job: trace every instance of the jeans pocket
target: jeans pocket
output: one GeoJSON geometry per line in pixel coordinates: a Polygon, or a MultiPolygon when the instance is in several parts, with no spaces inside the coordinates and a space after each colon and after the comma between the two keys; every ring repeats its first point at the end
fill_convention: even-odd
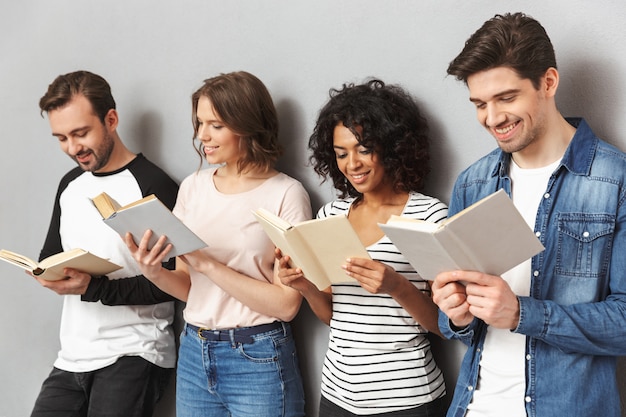
{"type": "Polygon", "coordinates": [[[257,363],[268,363],[278,361],[279,352],[274,341],[271,337],[256,338],[253,343],[240,344],[238,348],[241,355],[248,360],[257,363]]]}

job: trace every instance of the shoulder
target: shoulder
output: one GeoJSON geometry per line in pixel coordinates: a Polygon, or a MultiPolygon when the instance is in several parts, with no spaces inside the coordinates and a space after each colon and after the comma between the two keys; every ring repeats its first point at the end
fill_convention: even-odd
{"type": "Polygon", "coordinates": [[[154,163],[147,159],[143,154],[139,153],[134,160],[129,163],[127,167],[136,177],[141,177],[145,176],[153,178],[157,181],[161,181],[162,180],[174,182],[168,174],[161,168],[154,163]]]}
{"type": "Polygon", "coordinates": [[[65,189],[70,183],[85,173],[81,168],[77,166],[68,172],[61,178],[59,186],[59,191],[61,191],[65,189]]]}
{"type": "Polygon", "coordinates": [[[473,163],[459,174],[458,178],[468,180],[481,178],[486,179],[492,175],[503,159],[503,152],[498,148],[496,148],[473,163]]]}
{"type": "Polygon", "coordinates": [[[323,218],[334,215],[347,215],[349,211],[351,205],[356,198],[350,198],[342,199],[338,199],[327,203],[322,206],[318,211],[317,216],[319,218],[323,218]]]}
{"type": "Polygon", "coordinates": [[[61,195],[68,189],[72,183],[76,184],[82,181],[81,177],[86,179],[85,175],[89,175],[91,174],[85,171],[81,168],[77,166],[65,174],[61,179],[58,186],[56,195],[56,199],[59,200],[61,195]]]}
{"type": "Polygon", "coordinates": [[[201,184],[211,183],[213,175],[217,168],[207,168],[205,169],[199,170],[192,173],[183,179],[180,186],[181,190],[186,189],[198,187],[200,183],[201,184]]]}
{"type": "Polygon", "coordinates": [[[143,196],[154,194],[170,209],[174,206],[178,190],[178,184],[168,174],[155,164],[150,161],[140,153],[126,167],[132,175],[139,186],[143,196]]]}
{"type": "Polygon", "coordinates": [[[294,204],[298,205],[303,204],[310,207],[310,198],[308,193],[302,184],[297,180],[281,172],[278,172],[263,182],[254,192],[257,197],[261,194],[265,199],[272,199],[283,204],[294,204]]]}
{"type": "Polygon", "coordinates": [[[278,210],[281,216],[290,221],[301,221],[311,219],[311,209],[310,196],[302,184],[297,180],[283,173],[279,173],[268,179],[259,190],[263,194],[264,198],[269,198],[279,203],[278,210]]]}
{"type": "Polygon", "coordinates": [[[606,158],[606,161],[610,163],[618,166],[622,166],[626,165],[626,154],[622,151],[613,145],[608,143],[603,140],[598,138],[597,143],[597,155],[601,157],[606,158]]]}
{"type": "Polygon", "coordinates": [[[294,178],[282,172],[278,172],[277,174],[267,180],[267,184],[274,187],[281,188],[298,190],[306,192],[304,187],[301,182],[294,178]]]}
{"type": "Polygon", "coordinates": [[[448,209],[447,205],[437,198],[419,193],[420,192],[411,192],[402,216],[410,217],[414,219],[431,221],[434,222],[438,222],[443,220],[447,217],[448,209]]]}
{"type": "Polygon", "coordinates": [[[567,150],[563,159],[563,164],[575,173],[595,178],[602,178],[623,184],[626,176],[626,154],[616,147],[601,139],[594,133],[584,119],[568,118],[567,120],[576,128],[576,132],[567,150]]]}

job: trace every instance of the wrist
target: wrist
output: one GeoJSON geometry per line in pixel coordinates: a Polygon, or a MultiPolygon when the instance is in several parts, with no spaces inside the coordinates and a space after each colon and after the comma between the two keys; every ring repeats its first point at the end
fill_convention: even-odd
{"type": "Polygon", "coordinates": [[[399,302],[405,298],[412,300],[416,293],[422,294],[420,290],[408,280],[403,277],[404,276],[399,275],[400,278],[396,280],[396,285],[393,286],[392,290],[387,293],[394,299],[399,302]]]}

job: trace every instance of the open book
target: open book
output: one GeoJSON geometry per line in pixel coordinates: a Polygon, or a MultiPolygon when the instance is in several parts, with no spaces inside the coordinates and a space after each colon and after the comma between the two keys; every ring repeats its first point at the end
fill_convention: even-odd
{"type": "Polygon", "coordinates": [[[293,225],[261,207],[253,213],[273,243],[281,250],[284,255],[289,255],[294,266],[299,267],[303,272],[304,276],[322,290],[335,283],[339,283],[354,280],[340,267],[345,264],[348,257],[371,258],[346,217],[341,215],[306,221],[293,225]]]}
{"type": "Polygon", "coordinates": [[[175,257],[208,246],[186,226],[154,195],[150,195],[127,205],[121,206],[105,192],[91,199],[103,218],[104,222],[124,237],[127,232],[131,232],[137,245],[147,229],[153,230],[153,234],[149,243],[150,248],[154,245],[160,236],[165,235],[168,243],[173,244],[168,256],[175,257]]]}
{"type": "Polygon", "coordinates": [[[121,269],[122,267],[107,260],[82,249],[78,248],[71,250],[59,253],[46,258],[39,263],[25,256],[4,249],[0,250],[0,259],[31,272],[34,275],[50,281],[54,281],[62,279],[66,276],[63,273],[64,268],[71,268],[94,275],[105,275],[114,271],[121,269]]]}
{"type": "Polygon", "coordinates": [[[507,194],[501,189],[470,206],[442,222],[435,223],[396,216],[392,216],[387,223],[378,225],[424,279],[433,280],[439,272],[452,270],[469,270],[482,272],[498,276],[544,250],[543,246],[520,214],[507,194]]]}

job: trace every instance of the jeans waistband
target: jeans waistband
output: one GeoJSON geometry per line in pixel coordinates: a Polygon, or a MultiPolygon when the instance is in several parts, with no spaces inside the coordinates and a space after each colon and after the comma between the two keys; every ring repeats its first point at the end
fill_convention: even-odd
{"type": "Polygon", "coordinates": [[[208,341],[229,341],[239,343],[251,343],[254,341],[253,336],[272,331],[282,329],[286,333],[285,323],[280,321],[274,321],[276,322],[247,327],[226,329],[216,330],[198,327],[188,323],[186,323],[186,327],[196,333],[200,339],[208,341]]]}

